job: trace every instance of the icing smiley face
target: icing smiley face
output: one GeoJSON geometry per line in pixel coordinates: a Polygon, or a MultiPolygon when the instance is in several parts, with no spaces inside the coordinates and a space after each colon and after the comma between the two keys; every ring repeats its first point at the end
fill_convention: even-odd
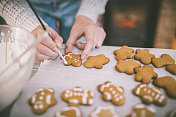
{"type": "Polygon", "coordinates": [[[35,114],[40,114],[46,111],[48,107],[56,104],[57,102],[57,100],[53,97],[54,95],[54,90],[52,88],[48,89],[40,88],[35,92],[37,93],[28,100],[28,101],[31,106],[32,104],[32,108],[33,112],[37,113],[35,114]]]}

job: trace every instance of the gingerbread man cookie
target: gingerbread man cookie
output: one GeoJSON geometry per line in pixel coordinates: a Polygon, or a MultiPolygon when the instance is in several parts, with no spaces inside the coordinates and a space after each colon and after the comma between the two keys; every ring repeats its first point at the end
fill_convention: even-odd
{"type": "Polygon", "coordinates": [[[128,58],[133,58],[134,55],[133,54],[134,50],[132,48],[128,48],[128,46],[123,46],[119,49],[114,51],[114,53],[116,56],[116,60],[124,60],[128,58]]]}
{"type": "Polygon", "coordinates": [[[52,97],[54,96],[54,90],[51,88],[48,89],[40,88],[35,92],[37,93],[28,100],[28,101],[31,106],[32,104],[32,108],[33,112],[37,113],[35,114],[40,114],[46,111],[49,106],[52,106],[56,104],[57,102],[56,98],[52,97]]]}
{"type": "Polygon", "coordinates": [[[152,64],[157,68],[158,68],[168,65],[176,63],[175,62],[175,61],[170,55],[166,54],[162,54],[161,57],[162,58],[152,58],[152,64]]]}
{"type": "Polygon", "coordinates": [[[134,106],[134,108],[133,112],[129,115],[126,117],[154,117],[155,113],[155,109],[149,106],[145,106],[144,104],[138,104],[134,106]]]}
{"type": "Polygon", "coordinates": [[[99,93],[100,91],[103,95],[103,99],[106,101],[112,101],[113,104],[118,105],[123,105],[125,101],[125,99],[124,94],[123,96],[124,91],[123,87],[114,86],[111,82],[107,81],[103,84],[98,85],[98,88],[97,86],[99,93]]]}
{"type": "Polygon", "coordinates": [[[140,64],[135,61],[136,60],[130,59],[132,60],[123,61],[125,60],[119,60],[117,65],[115,66],[116,70],[120,72],[124,72],[129,75],[134,73],[134,69],[141,66],[140,64]]]}
{"type": "Polygon", "coordinates": [[[76,106],[80,104],[86,105],[90,105],[93,104],[93,98],[92,100],[93,96],[93,92],[92,91],[84,90],[79,87],[76,87],[71,90],[67,90],[62,93],[62,99],[70,104],[68,105],[71,106],[76,106]]]}
{"type": "Polygon", "coordinates": [[[102,54],[95,56],[90,56],[87,58],[89,59],[84,62],[84,66],[87,68],[94,68],[101,69],[105,63],[106,65],[110,60],[110,59],[106,57],[102,54]]]}
{"type": "Polygon", "coordinates": [[[161,77],[155,80],[154,79],[154,83],[155,85],[165,89],[168,95],[173,98],[176,98],[176,80],[173,78],[169,76],[164,76],[166,77],[161,77]]]}
{"type": "Polygon", "coordinates": [[[175,75],[176,75],[176,64],[171,64],[173,65],[167,65],[166,68],[167,71],[175,75]]]}
{"type": "Polygon", "coordinates": [[[133,93],[137,96],[139,96],[142,100],[143,102],[149,104],[154,103],[158,105],[162,106],[166,105],[167,101],[166,97],[163,95],[159,88],[154,87],[150,87],[145,84],[140,84],[138,85],[137,86],[137,87],[133,89],[133,93]]]}
{"type": "Polygon", "coordinates": [[[119,116],[115,115],[115,112],[113,107],[111,106],[100,106],[98,107],[97,107],[95,111],[89,116],[92,117],[117,117],[119,116]]]}
{"type": "Polygon", "coordinates": [[[65,107],[61,109],[61,111],[56,112],[55,117],[82,117],[81,110],[77,107],[65,107]]]}
{"type": "Polygon", "coordinates": [[[136,81],[140,82],[141,80],[142,83],[146,83],[146,84],[150,83],[151,79],[157,78],[158,75],[155,71],[154,73],[154,68],[153,67],[149,65],[145,65],[145,66],[138,68],[135,69],[135,74],[136,72],[135,79],[136,81]]]}
{"type": "Polygon", "coordinates": [[[134,57],[135,59],[140,61],[141,63],[146,64],[150,64],[151,63],[151,59],[155,57],[155,55],[148,52],[150,51],[147,49],[142,49],[144,50],[140,49],[137,49],[136,51],[136,55],[134,57]]]}
{"type": "Polygon", "coordinates": [[[71,65],[77,67],[78,67],[82,65],[81,55],[76,55],[71,52],[69,52],[64,55],[63,56],[67,62],[67,64],[64,64],[68,66],[71,65]]]}

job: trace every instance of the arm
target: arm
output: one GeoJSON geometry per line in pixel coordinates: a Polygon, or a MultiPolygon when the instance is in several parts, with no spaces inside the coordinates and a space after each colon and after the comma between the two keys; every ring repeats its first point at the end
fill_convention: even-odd
{"type": "Polygon", "coordinates": [[[74,42],[79,39],[82,35],[84,35],[86,39],[86,43],[84,44],[77,41],[76,44],[78,48],[83,49],[84,49],[81,55],[81,58],[84,59],[89,54],[91,50],[95,48],[95,47],[100,48],[104,40],[106,35],[103,28],[95,26],[94,24],[95,24],[99,15],[104,13],[105,9],[105,6],[107,2],[107,0],[82,0],[82,2],[79,10],[77,14],[75,22],[71,30],[71,32],[68,40],[66,44],[66,52],[72,51],[72,47],[74,42]]]}

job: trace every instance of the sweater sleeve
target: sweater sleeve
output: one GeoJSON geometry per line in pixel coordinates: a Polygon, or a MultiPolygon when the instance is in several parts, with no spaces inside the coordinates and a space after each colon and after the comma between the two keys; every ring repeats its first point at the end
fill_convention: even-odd
{"type": "Polygon", "coordinates": [[[105,7],[108,0],[82,0],[81,5],[77,13],[77,16],[81,15],[85,16],[89,18],[90,18],[95,24],[99,15],[104,13],[105,11],[105,7]]]}
{"type": "MultiPolygon", "coordinates": [[[[38,21],[30,7],[28,5],[26,1],[24,0],[0,0],[0,13],[1,17],[3,17],[7,24],[13,26],[19,27],[27,30],[31,32],[34,29],[38,26],[40,25],[39,21],[38,21]]],[[[46,24],[45,21],[44,24],[46,24]]]]}

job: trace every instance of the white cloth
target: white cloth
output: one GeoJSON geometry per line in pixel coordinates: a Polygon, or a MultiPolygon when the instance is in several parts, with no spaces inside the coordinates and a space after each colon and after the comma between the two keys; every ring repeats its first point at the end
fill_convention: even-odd
{"type": "MultiPolygon", "coordinates": [[[[39,21],[37,19],[32,11],[25,0],[1,0],[0,3],[0,15],[5,19],[6,23],[12,26],[15,26],[23,28],[29,31],[31,31],[36,28],[36,27],[40,25],[39,21]]],[[[80,8],[77,14],[77,16],[79,15],[83,15],[88,17],[89,18],[95,23],[98,17],[98,15],[104,13],[105,6],[107,2],[107,0],[82,0],[80,8]]],[[[47,24],[44,22],[43,20],[44,24],[47,24]]]]}

